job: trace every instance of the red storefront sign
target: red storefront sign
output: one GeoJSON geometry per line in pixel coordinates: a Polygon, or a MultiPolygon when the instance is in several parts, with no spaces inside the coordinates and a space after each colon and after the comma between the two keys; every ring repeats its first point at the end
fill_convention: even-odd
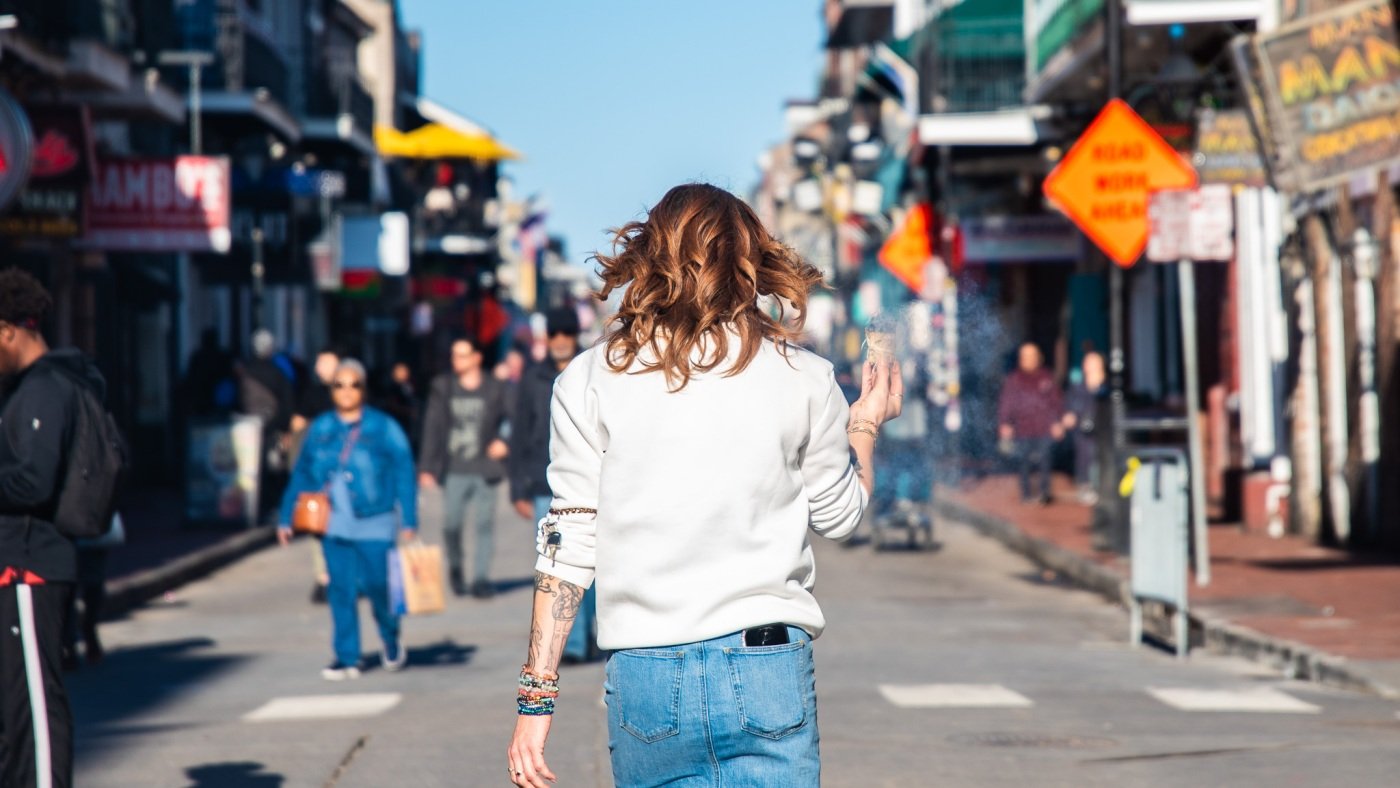
{"type": "Polygon", "coordinates": [[[230,172],[228,159],[223,157],[180,156],[169,159],[132,159],[99,161],[95,180],[88,191],[88,232],[84,239],[84,246],[109,251],[162,251],[227,253],[230,246],[230,172]]]}

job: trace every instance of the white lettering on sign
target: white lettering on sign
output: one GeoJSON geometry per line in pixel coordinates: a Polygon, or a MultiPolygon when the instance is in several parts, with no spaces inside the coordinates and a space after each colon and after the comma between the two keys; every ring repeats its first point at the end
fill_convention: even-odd
{"type": "Polygon", "coordinates": [[[173,161],[134,161],[101,163],[101,173],[90,189],[91,204],[95,209],[116,212],[188,212],[192,210],[219,212],[226,209],[225,174],[222,164],[218,161],[191,157],[184,157],[173,161]]]}

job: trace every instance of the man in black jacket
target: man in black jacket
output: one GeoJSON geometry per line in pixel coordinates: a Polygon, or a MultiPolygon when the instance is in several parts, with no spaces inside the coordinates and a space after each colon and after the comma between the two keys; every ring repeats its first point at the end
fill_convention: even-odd
{"type": "MultiPolygon", "coordinates": [[[[521,517],[536,522],[546,516],[552,499],[546,473],[549,462],[550,410],[555,379],[580,352],[579,336],[581,327],[576,312],[571,308],[558,308],[547,312],[548,357],[541,363],[532,365],[525,370],[518,386],[518,395],[512,420],[509,465],[510,491],[515,510],[521,517]]],[[[583,600],[563,655],[567,661],[586,661],[596,652],[593,623],[596,606],[593,590],[590,586],[583,600]]]]}
{"type": "Polygon", "coordinates": [[[95,368],[77,350],[49,350],[38,328],[53,301],[31,275],[13,268],[0,271],[0,375],[5,379],[0,394],[0,564],[0,756],[0,786],[46,784],[66,788],[72,780],[72,719],[60,669],[64,621],[76,577],[76,547],[52,523],[67,466],[78,386],[90,386],[101,400],[106,388],[95,368]],[[51,783],[38,780],[41,774],[51,775],[51,783]]]}

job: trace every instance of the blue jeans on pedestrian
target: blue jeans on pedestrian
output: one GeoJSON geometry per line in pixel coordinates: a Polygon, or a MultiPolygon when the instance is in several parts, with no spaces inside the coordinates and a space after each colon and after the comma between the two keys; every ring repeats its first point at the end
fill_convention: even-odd
{"type": "Polygon", "coordinates": [[[354,666],[359,665],[361,654],[358,608],[358,598],[362,595],[368,598],[386,653],[401,648],[399,640],[400,619],[390,611],[388,580],[388,553],[394,544],[387,540],[353,540],[327,536],[321,541],[330,578],[327,594],[333,625],[333,646],[336,659],[341,665],[354,666]]]}
{"type": "MultiPolygon", "coordinates": [[[[593,633],[596,617],[596,596],[594,586],[590,585],[586,590],[569,636],[565,644],[563,655],[581,661],[588,659],[594,637],[593,633]]],[[[547,516],[552,500],[551,496],[537,496],[533,499],[536,523],[547,516]]]]}
{"type": "Polygon", "coordinates": [[[608,732],[614,780],[618,788],[669,785],[718,786],[818,786],[820,782],[819,741],[813,658],[809,635],[799,628],[789,627],[790,644],[743,648],[739,632],[704,642],[668,647],[614,651],[606,666],[605,698],[608,710],[608,732]]]}

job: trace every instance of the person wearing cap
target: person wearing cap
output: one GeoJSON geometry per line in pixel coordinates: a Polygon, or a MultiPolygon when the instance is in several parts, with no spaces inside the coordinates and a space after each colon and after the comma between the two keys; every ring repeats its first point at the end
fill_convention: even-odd
{"type": "MultiPolygon", "coordinates": [[[[550,407],[555,379],[579,353],[581,327],[576,311],[569,307],[553,308],[546,314],[547,356],[542,362],[530,365],[524,372],[518,385],[512,426],[509,468],[510,493],[516,513],[535,523],[546,518],[552,498],[546,474],[549,461],[550,407]]],[[[593,631],[595,603],[591,586],[585,594],[575,625],[565,646],[563,656],[566,661],[585,662],[597,653],[593,631]]]]}
{"type": "Polygon", "coordinates": [[[396,537],[413,538],[417,532],[417,487],[412,454],[406,434],[389,414],[365,404],[367,376],[363,365],[353,359],[342,359],[330,383],[334,409],[312,420],[282,503],[277,534],[284,547],[292,539],[292,521],[298,495],[325,491],[330,497],[330,522],[321,544],[329,574],[327,597],[332,618],[334,661],[321,671],[323,679],[336,681],[359,678],[361,647],[357,602],[361,594],[369,599],[383,645],[380,660],[382,667],[391,672],[404,668],[407,655],[400,638],[400,621],[389,606],[388,555],[396,537]]]}

